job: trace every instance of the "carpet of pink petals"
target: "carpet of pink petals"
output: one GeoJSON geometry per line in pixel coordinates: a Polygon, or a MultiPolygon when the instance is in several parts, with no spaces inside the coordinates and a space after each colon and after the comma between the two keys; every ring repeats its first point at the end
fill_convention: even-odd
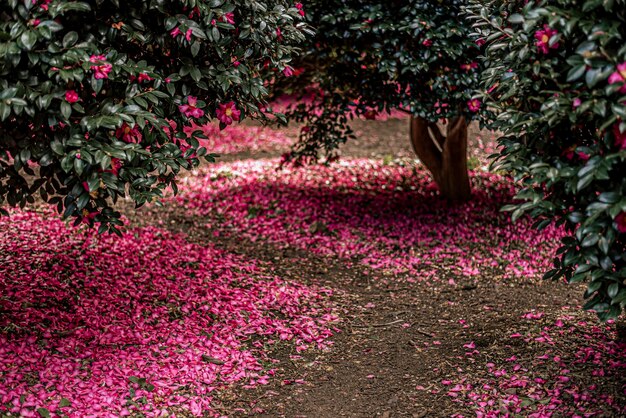
{"type": "MultiPolygon", "coordinates": [[[[132,228],[120,238],[68,227],[53,214],[14,211],[10,219],[0,217],[0,416],[37,416],[40,407],[54,416],[83,417],[154,416],[199,416],[212,411],[213,396],[236,385],[251,388],[269,383],[278,365],[269,348],[286,345],[295,351],[328,348],[337,320],[330,300],[331,290],[284,281],[268,274],[249,258],[237,256],[155,227],[132,228]]],[[[498,208],[511,200],[515,189],[508,179],[480,171],[473,173],[474,197],[469,204],[450,206],[440,200],[428,174],[417,165],[350,158],[329,166],[277,170],[278,159],[214,164],[202,168],[180,180],[180,196],[167,198],[166,207],[200,219],[216,238],[229,237],[287,247],[343,260],[379,278],[375,285],[392,286],[399,284],[457,286],[462,282],[480,281],[482,276],[533,281],[549,267],[563,231],[550,227],[538,234],[526,218],[514,224],[498,208]]],[[[496,352],[468,340],[458,361],[457,374],[419,389],[452,399],[463,410],[471,409],[477,417],[555,417],[626,416],[623,378],[626,361],[626,346],[615,339],[613,325],[600,325],[591,314],[583,321],[577,307],[557,315],[536,311],[523,314],[520,329],[511,329],[508,345],[496,352]]],[[[213,124],[201,128],[214,141],[203,145],[218,153],[282,149],[290,141],[280,133],[262,128],[233,127],[219,134],[213,124]]],[[[492,142],[486,137],[481,151],[492,152],[492,142]]]]}
{"type": "MultiPolygon", "coordinates": [[[[547,319],[545,312],[535,311],[525,313],[521,319],[527,323],[527,329],[522,332],[509,331],[508,341],[498,342],[506,348],[497,356],[493,356],[493,351],[478,347],[473,340],[464,345],[466,362],[474,363],[480,370],[469,371],[459,367],[459,377],[441,380],[441,388],[431,390],[432,394],[444,393],[458,403],[473,410],[477,418],[514,417],[522,416],[533,418],[568,417],[609,417],[626,416],[626,382],[623,375],[626,370],[626,342],[617,338],[613,321],[601,325],[592,314],[582,315],[579,307],[566,307],[562,307],[562,313],[547,319]]],[[[453,418],[460,418],[467,415],[457,414],[453,418]]]]}
{"type": "MultiPolygon", "coordinates": [[[[379,272],[379,286],[393,286],[402,281],[458,285],[457,281],[479,280],[484,275],[533,281],[548,268],[563,232],[552,226],[539,233],[532,228],[531,220],[523,219],[512,225],[508,215],[499,212],[500,207],[511,200],[515,189],[507,178],[478,171],[473,174],[474,196],[470,204],[449,206],[441,201],[427,173],[411,165],[388,164],[368,159],[348,159],[334,165],[276,171],[276,160],[246,161],[217,165],[185,179],[181,186],[182,193],[173,199],[203,219],[216,236],[227,235],[242,237],[252,241],[265,240],[279,246],[291,247],[342,259],[379,272]]],[[[520,333],[511,332],[510,357],[495,360],[487,349],[484,358],[473,342],[468,342],[466,357],[459,364],[457,379],[445,381],[433,393],[444,393],[482,417],[620,416],[625,413],[626,382],[618,383],[626,366],[626,345],[615,341],[614,325],[600,325],[594,314],[584,314],[574,307],[575,316],[565,315],[520,333]],[[481,363],[485,373],[467,373],[461,368],[466,361],[481,363]],[[534,353],[537,345],[545,346],[544,352],[536,358],[527,358],[523,353],[534,353]],[[578,372],[599,381],[583,387],[578,372]],[[497,360],[510,366],[496,369],[497,360]],[[572,333],[577,333],[579,338],[572,340],[572,333]],[[529,348],[520,348],[518,340],[529,348]],[[611,393],[621,386],[621,393],[611,393]]],[[[543,318],[544,313],[532,312],[520,319],[532,322],[543,318]]]]}
{"type": "Polygon", "coordinates": [[[152,227],[132,229],[119,238],[68,227],[54,214],[15,211],[10,218],[0,218],[0,415],[29,417],[42,415],[79,417],[160,416],[200,416],[210,411],[213,393],[236,383],[248,388],[266,384],[274,373],[275,361],[267,355],[267,347],[288,343],[296,351],[327,347],[336,320],[328,299],[331,291],[282,281],[264,274],[254,262],[217,249],[188,242],[185,237],[152,227]]]}
{"type": "Polygon", "coordinates": [[[511,200],[515,188],[510,181],[494,174],[476,172],[473,177],[475,189],[472,201],[466,205],[449,206],[438,197],[436,188],[425,171],[413,165],[389,164],[369,159],[346,159],[336,165],[277,170],[278,160],[243,161],[212,166],[182,180],[176,202],[207,221],[207,227],[215,229],[214,233],[241,236],[253,241],[266,240],[281,246],[294,246],[314,253],[338,257],[403,277],[410,282],[439,279],[452,273],[467,277],[477,277],[491,270],[501,271],[505,277],[536,277],[550,266],[554,252],[562,233],[558,228],[548,228],[540,234],[532,229],[530,221],[524,220],[512,225],[508,216],[499,212],[500,207],[511,200]]]}

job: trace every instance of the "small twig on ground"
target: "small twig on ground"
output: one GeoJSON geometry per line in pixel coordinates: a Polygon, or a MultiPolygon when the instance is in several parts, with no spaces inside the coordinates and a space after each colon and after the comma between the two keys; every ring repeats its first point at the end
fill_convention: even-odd
{"type": "Polygon", "coordinates": [[[423,335],[427,336],[431,338],[435,338],[435,335],[419,329],[416,329],[417,332],[423,335]]]}
{"type": "Polygon", "coordinates": [[[356,327],[364,328],[375,327],[384,327],[394,325],[404,321],[404,319],[400,319],[398,320],[386,323],[378,324],[365,324],[361,325],[357,324],[351,324],[351,326],[356,327]]]}

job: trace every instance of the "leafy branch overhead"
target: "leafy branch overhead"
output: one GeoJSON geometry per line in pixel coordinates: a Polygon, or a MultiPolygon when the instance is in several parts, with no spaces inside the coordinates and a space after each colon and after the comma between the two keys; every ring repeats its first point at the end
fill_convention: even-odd
{"type": "Polygon", "coordinates": [[[539,1],[475,2],[470,9],[479,35],[487,42],[484,59],[486,68],[482,75],[483,101],[496,113],[491,127],[502,132],[500,155],[496,163],[497,168],[513,173],[522,186],[518,196],[520,203],[504,208],[513,211],[514,220],[526,213],[537,219],[537,226],[541,228],[552,222],[563,225],[569,233],[563,240],[553,269],[545,275],[549,278],[564,278],[571,283],[589,280],[586,308],[594,310],[604,319],[618,316],[626,304],[626,163],[626,1],[583,1],[560,0],[555,2],[539,1]]]}
{"type": "Polygon", "coordinates": [[[222,127],[247,117],[266,119],[264,112],[268,84],[287,67],[297,46],[310,31],[302,21],[301,9],[286,1],[161,0],[145,1],[100,0],[91,2],[56,0],[6,0],[0,6],[0,189],[0,203],[23,206],[33,202],[36,193],[67,217],[75,217],[77,223],[100,223],[100,231],[115,231],[122,221],[110,205],[121,197],[130,197],[139,206],[159,199],[170,186],[176,192],[176,174],[197,165],[201,158],[213,160],[213,154],[200,146],[196,137],[186,138],[181,129],[192,121],[202,123],[217,117],[222,127]]]}

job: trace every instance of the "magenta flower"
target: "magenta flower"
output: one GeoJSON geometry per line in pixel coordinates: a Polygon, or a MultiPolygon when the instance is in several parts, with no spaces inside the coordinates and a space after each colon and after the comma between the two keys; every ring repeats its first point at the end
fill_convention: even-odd
{"type": "Polygon", "coordinates": [[[216,112],[218,118],[223,124],[227,125],[231,125],[235,121],[240,121],[241,111],[237,109],[235,103],[232,101],[225,104],[220,104],[216,112]]]}
{"type": "Polygon", "coordinates": [[[235,24],[234,15],[233,11],[228,13],[224,14],[222,18],[223,20],[224,21],[230,24],[235,24]]]}
{"type": "Polygon", "coordinates": [[[305,16],[305,12],[304,12],[302,3],[296,3],[295,6],[298,10],[298,13],[303,17],[305,16]]]}
{"type": "Polygon", "coordinates": [[[575,108],[579,107],[582,103],[581,99],[579,98],[575,98],[572,103],[573,108],[575,108]]]}
{"type": "Polygon", "coordinates": [[[124,142],[131,143],[139,143],[142,139],[142,135],[140,131],[137,126],[131,127],[125,122],[121,127],[116,130],[115,136],[119,139],[123,140],[124,142]]]}
{"type": "Polygon", "coordinates": [[[432,46],[433,45],[433,41],[430,39],[426,39],[422,41],[422,45],[428,47],[432,46]]]}
{"type": "Polygon", "coordinates": [[[73,90],[67,90],[65,94],[65,100],[69,103],[76,103],[78,100],[79,102],[79,96],[77,92],[73,90]]]}
{"type": "Polygon", "coordinates": [[[472,99],[467,102],[468,107],[470,111],[475,113],[479,111],[482,105],[481,101],[478,99],[472,99]]]}
{"type": "Polygon", "coordinates": [[[283,73],[286,77],[290,77],[294,75],[294,72],[292,68],[288,66],[284,68],[283,73]]]}
{"type": "Polygon", "coordinates": [[[82,222],[88,224],[90,224],[99,213],[98,211],[90,212],[86,209],[85,208],[82,212],[82,222]]]}
{"type": "Polygon", "coordinates": [[[541,53],[545,54],[549,54],[549,49],[558,49],[560,43],[556,42],[550,46],[550,39],[554,36],[558,34],[558,32],[547,25],[544,25],[544,28],[535,32],[536,45],[541,53]]]}
{"type": "Polygon", "coordinates": [[[111,173],[115,176],[118,176],[119,172],[119,171],[122,167],[122,161],[116,158],[111,158],[111,167],[109,170],[105,170],[104,172],[111,173]]]}
{"type": "Polygon", "coordinates": [[[622,93],[626,93],[626,62],[617,65],[617,71],[611,74],[608,80],[609,85],[622,83],[622,85],[618,92],[622,93]]]}
{"type": "Polygon", "coordinates": [[[175,38],[181,35],[182,33],[182,32],[179,27],[176,27],[170,31],[170,35],[174,38],[175,38]]]}
{"type": "Polygon", "coordinates": [[[476,62],[472,62],[470,63],[461,65],[461,69],[462,69],[468,72],[474,69],[477,69],[478,67],[478,63],[476,62]]]}
{"type": "Polygon", "coordinates": [[[621,212],[616,216],[614,220],[616,227],[617,231],[621,233],[626,233],[626,212],[621,212]]]}
{"type": "Polygon", "coordinates": [[[140,73],[138,77],[138,82],[141,83],[142,83],[146,81],[152,81],[153,79],[152,77],[147,74],[143,73],[140,73]]]}
{"type": "Polygon", "coordinates": [[[192,30],[190,29],[189,28],[185,34],[185,38],[187,41],[191,41],[192,39],[192,30]]]}
{"type": "Polygon", "coordinates": [[[583,161],[585,162],[589,160],[590,159],[590,155],[585,153],[581,151],[576,151],[577,156],[583,161]]]}
{"type": "Polygon", "coordinates": [[[193,96],[187,96],[187,104],[179,106],[179,111],[189,118],[200,118],[204,116],[204,111],[197,107],[197,98],[193,96]]]}
{"type": "Polygon", "coordinates": [[[621,150],[622,150],[626,149],[626,132],[621,132],[619,127],[620,123],[619,121],[613,125],[613,131],[615,138],[615,145],[621,150]]]}
{"type": "Polygon", "coordinates": [[[89,59],[90,62],[93,63],[102,63],[106,61],[106,56],[101,54],[102,55],[91,55],[89,59]]]}
{"type": "Polygon", "coordinates": [[[112,69],[112,65],[106,62],[106,55],[92,55],[89,60],[92,64],[100,64],[98,65],[92,65],[90,70],[94,71],[94,79],[104,79],[108,78],[108,75],[112,69]]]}
{"type": "Polygon", "coordinates": [[[90,68],[95,71],[94,72],[94,78],[97,79],[104,79],[108,78],[108,75],[112,69],[112,67],[109,63],[101,66],[94,66],[90,68]]]}

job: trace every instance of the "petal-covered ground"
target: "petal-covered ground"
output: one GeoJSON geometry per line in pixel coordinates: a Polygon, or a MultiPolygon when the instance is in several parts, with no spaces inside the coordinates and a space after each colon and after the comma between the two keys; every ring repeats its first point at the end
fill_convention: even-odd
{"type": "Polygon", "coordinates": [[[560,315],[547,316],[544,312],[530,311],[522,315],[522,320],[527,322],[523,333],[511,330],[506,338],[498,342],[498,348],[483,349],[472,340],[463,345],[466,368],[454,378],[441,380],[442,389],[433,389],[431,393],[444,393],[455,401],[475,411],[477,417],[523,416],[533,418],[566,417],[624,416],[626,412],[626,388],[623,376],[626,369],[626,341],[618,341],[613,324],[598,324],[593,316],[581,321],[579,308],[564,307],[560,315]]]}
{"type": "Polygon", "coordinates": [[[347,159],[337,164],[299,169],[277,170],[278,160],[245,161],[218,165],[202,170],[183,180],[176,201],[207,221],[207,227],[216,229],[216,233],[238,234],[252,240],[265,239],[282,246],[293,246],[320,254],[344,258],[395,274],[402,274],[410,282],[444,278],[451,272],[474,278],[494,269],[509,277],[517,276],[534,277],[549,267],[561,233],[557,228],[549,228],[538,235],[531,227],[531,221],[524,220],[512,225],[508,216],[499,213],[500,207],[511,200],[515,188],[507,178],[477,171],[472,178],[476,186],[472,201],[466,205],[450,206],[439,198],[436,188],[425,171],[412,163],[389,164],[369,159],[347,159]]]}
{"type": "MultiPolygon", "coordinates": [[[[404,121],[358,122],[365,135],[380,134],[381,143],[366,137],[362,149],[350,148],[347,153],[359,156],[331,165],[277,171],[278,159],[236,161],[205,166],[180,180],[180,196],[167,198],[165,208],[152,207],[132,215],[130,226],[121,239],[70,227],[48,212],[15,211],[10,218],[0,218],[0,416],[188,416],[241,415],[330,417],[345,416],[611,417],[626,415],[626,346],[614,323],[600,324],[594,315],[580,311],[578,289],[538,280],[549,266],[563,231],[550,227],[538,234],[526,218],[514,224],[498,209],[511,200],[515,190],[509,179],[477,169],[473,174],[474,196],[469,204],[451,206],[440,200],[428,174],[414,160],[383,158],[391,134],[403,144],[390,144],[409,153],[404,142],[404,121]]],[[[219,133],[214,126],[206,126],[209,151],[227,154],[265,151],[277,157],[295,132],[238,126],[219,133]]],[[[482,167],[493,148],[492,135],[473,136],[472,156],[482,167]]]]}
{"type": "Polygon", "coordinates": [[[182,412],[198,416],[211,411],[212,393],[236,382],[252,387],[265,384],[274,372],[271,358],[266,355],[266,347],[287,342],[299,350],[327,347],[335,317],[328,302],[331,291],[282,281],[258,271],[255,262],[216,249],[187,242],[185,237],[154,228],[131,229],[120,239],[114,236],[101,236],[69,227],[49,213],[16,212],[9,218],[0,218],[0,415],[36,416],[48,412],[71,417],[104,416],[115,417],[141,413],[145,416],[165,416],[182,412]]]}
{"type": "MultiPolygon", "coordinates": [[[[526,218],[512,225],[508,215],[499,212],[500,207],[512,199],[514,187],[507,178],[478,171],[473,174],[474,196],[468,205],[450,206],[441,201],[427,173],[410,163],[397,164],[367,159],[348,159],[328,167],[276,170],[277,160],[245,161],[218,165],[208,170],[200,170],[181,184],[181,194],[173,199],[188,208],[215,236],[240,237],[252,242],[263,242],[282,248],[295,248],[362,267],[381,291],[402,285],[423,286],[433,285],[472,289],[477,285],[486,288],[492,282],[537,284],[541,273],[549,268],[563,231],[550,227],[539,233],[532,228],[532,221],[526,218]]],[[[450,397],[458,411],[470,409],[480,417],[515,416],[549,417],[554,416],[614,416],[625,414],[626,383],[622,377],[626,364],[626,344],[617,340],[614,324],[598,324],[594,314],[583,314],[578,306],[558,316],[561,306],[558,301],[544,312],[530,311],[511,323],[518,328],[500,330],[492,344],[484,350],[471,340],[452,348],[458,355],[446,353],[445,362],[456,365],[457,372],[429,386],[417,385],[416,390],[450,397]]],[[[395,321],[398,327],[412,327],[411,322],[395,321]]],[[[481,332],[470,329],[466,333],[481,338],[481,332]]],[[[425,347],[437,349],[440,342],[436,340],[425,347]]],[[[438,332],[433,337],[446,339],[446,331],[438,332]]],[[[462,319],[457,327],[471,328],[462,319]]]]}

